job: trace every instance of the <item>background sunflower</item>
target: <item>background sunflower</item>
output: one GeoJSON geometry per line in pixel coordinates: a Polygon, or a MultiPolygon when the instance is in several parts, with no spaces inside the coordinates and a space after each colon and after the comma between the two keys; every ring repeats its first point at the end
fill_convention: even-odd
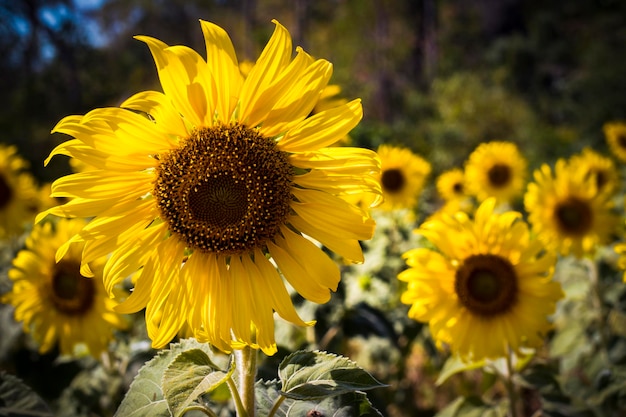
{"type": "Polygon", "coordinates": [[[536,241],[531,240],[529,230],[518,212],[493,213],[497,201],[491,197],[480,205],[473,221],[464,212],[453,216],[444,214],[422,225],[418,231],[434,245],[434,249],[419,247],[403,254],[409,268],[398,275],[399,279],[408,283],[407,289],[402,295],[402,301],[411,305],[408,315],[414,319],[428,323],[433,338],[467,360],[478,361],[484,358],[507,357],[510,350],[519,354],[522,347],[540,347],[550,326],[548,318],[555,310],[556,302],[563,296],[559,283],[550,281],[557,258],[536,241]]]}
{"type": "Polygon", "coordinates": [[[522,194],[526,183],[527,171],[527,162],[514,143],[494,141],[480,144],[470,155],[465,165],[466,193],[476,196],[479,202],[491,197],[495,197],[499,203],[510,203],[522,194]]]}
{"type": "Polygon", "coordinates": [[[545,245],[556,250],[563,256],[571,254],[579,258],[593,253],[599,246],[610,241],[615,233],[618,225],[618,218],[612,210],[613,206],[610,194],[599,192],[596,177],[590,177],[586,171],[579,166],[568,164],[566,160],[560,159],[554,167],[554,174],[548,165],[544,165],[534,173],[534,181],[529,184],[523,200],[533,231],[545,245]]]}
{"type": "Polygon", "coordinates": [[[381,161],[380,183],[381,183],[384,201],[378,208],[383,210],[406,209],[413,209],[415,208],[427,178],[430,173],[431,169],[430,163],[420,156],[415,154],[410,150],[405,148],[388,145],[382,145],[376,150],[381,161]]]}
{"type": "Polygon", "coordinates": [[[23,324],[24,331],[31,334],[38,346],[41,353],[49,351],[58,343],[62,355],[72,355],[88,353],[97,356],[107,350],[109,343],[114,339],[115,331],[125,329],[128,323],[124,318],[113,311],[117,303],[108,297],[102,282],[102,270],[106,259],[96,259],[89,265],[94,277],[86,277],[80,274],[80,267],[83,247],[75,244],[57,264],[55,257],[57,249],[84,227],[85,221],[78,219],[68,220],[62,219],[55,224],[47,222],[35,226],[26,241],[26,248],[18,253],[9,272],[9,277],[13,283],[13,289],[1,297],[2,302],[12,304],[15,309],[15,319],[23,324]]]}

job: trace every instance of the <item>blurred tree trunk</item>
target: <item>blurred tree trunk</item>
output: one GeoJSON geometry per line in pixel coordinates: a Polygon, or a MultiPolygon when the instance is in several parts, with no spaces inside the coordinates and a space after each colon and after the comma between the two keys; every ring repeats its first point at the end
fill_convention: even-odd
{"type": "Polygon", "coordinates": [[[437,38],[437,12],[435,0],[420,0],[412,3],[411,13],[415,20],[416,41],[412,59],[416,80],[423,87],[427,88],[436,75],[437,61],[438,57],[437,38]]]}
{"type": "Polygon", "coordinates": [[[390,58],[388,54],[390,41],[390,34],[389,30],[390,20],[389,14],[387,9],[388,3],[386,0],[374,0],[374,14],[375,12],[374,33],[373,57],[375,68],[374,79],[376,84],[375,101],[375,113],[374,117],[384,122],[391,122],[392,110],[392,99],[391,94],[393,87],[390,58]]]}
{"type": "Polygon", "coordinates": [[[257,26],[257,0],[242,0],[242,12],[244,24],[244,56],[246,59],[253,60],[256,53],[253,34],[255,33],[257,26]]]}
{"type": "Polygon", "coordinates": [[[294,9],[295,23],[293,33],[294,45],[303,47],[305,50],[308,49],[308,45],[306,44],[306,40],[308,28],[308,14],[310,9],[309,0],[294,0],[294,9]]]}

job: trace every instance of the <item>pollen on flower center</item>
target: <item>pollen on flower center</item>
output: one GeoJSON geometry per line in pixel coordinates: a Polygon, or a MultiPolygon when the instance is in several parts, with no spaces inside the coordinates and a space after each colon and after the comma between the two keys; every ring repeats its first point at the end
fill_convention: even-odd
{"type": "Polygon", "coordinates": [[[50,297],[53,304],[57,310],[68,315],[80,315],[90,310],[94,301],[96,290],[93,280],[85,277],[80,274],[80,266],[79,262],[62,260],[54,266],[54,272],[52,276],[51,285],[50,297]]]}
{"type": "Polygon", "coordinates": [[[508,260],[497,255],[485,254],[473,255],[466,259],[456,273],[455,282],[455,291],[461,303],[474,314],[485,316],[493,316],[507,311],[512,306],[516,299],[518,290],[517,285],[517,276],[513,267],[508,260]]]}
{"type": "Polygon", "coordinates": [[[404,187],[406,180],[401,170],[397,169],[387,169],[382,172],[381,181],[383,189],[388,192],[399,192],[404,187]]]}
{"type": "Polygon", "coordinates": [[[489,183],[493,186],[498,188],[506,186],[510,181],[512,176],[511,169],[508,165],[502,164],[495,164],[488,170],[487,174],[489,179],[489,183]]]}
{"type": "Polygon", "coordinates": [[[575,198],[570,198],[557,205],[554,213],[559,227],[563,233],[576,236],[584,235],[591,229],[593,217],[591,209],[588,203],[575,198]]]}
{"type": "Polygon", "coordinates": [[[160,211],[170,230],[194,250],[224,254],[239,254],[261,247],[270,239],[274,237],[285,220],[290,208],[293,170],[286,153],[280,150],[274,140],[260,135],[257,131],[238,124],[231,124],[199,129],[183,142],[181,147],[159,156],[160,163],[157,169],[157,177],[153,193],[160,211]]]}
{"type": "Polygon", "coordinates": [[[0,209],[4,208],[10,202],[13,195],[13,191],[2,174],[0,174],[0,209]]]}

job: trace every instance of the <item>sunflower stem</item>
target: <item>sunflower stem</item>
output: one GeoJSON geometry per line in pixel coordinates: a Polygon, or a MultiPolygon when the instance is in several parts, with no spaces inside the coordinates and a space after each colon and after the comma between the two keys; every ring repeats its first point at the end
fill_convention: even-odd
{"type": "Polygon", "coordinates": [[[509,411],[510,417],[518,417],[517,408],[517,401],[518,399],[516,387],[513,379],[515,371],[512,361],[513,352],[510,349],[509,352],[506,356],[507,375],[505,377],[505,384],[507,392],[509,399],[509,411]]]}
{"type": "Polygon", "coordinates": [[[594,260],[587,258],[583,258],[587,268],[592,287],[593,295],[592,303],[598,314],[598,331],[601,345],[600,348],[604,360],[608,362],[608,345],[606,323],[604,309],[603,305],[602,290],[599,280],[599,276],[596,262],[594,260]]]}
{"type": "Polygon", "coordinates": [[[243,348],[234,350],[234,354],[236,366],[236,371],[238,376],[239,390],[241,397],[243,407],[246,413],[245,416],[250,417],[255,417],[256,406],[255,399],[255,388],[257,369],[257,351],[248,345],[243,348]]]}
{"type": "Polygon", "coordinates": [[[235,383],[232,378],[227,378],[226,382],[228,386],[235,403],[236,413],[237,417],[248,417],[247,412],[241,399],[239,392],[235,383]]]}

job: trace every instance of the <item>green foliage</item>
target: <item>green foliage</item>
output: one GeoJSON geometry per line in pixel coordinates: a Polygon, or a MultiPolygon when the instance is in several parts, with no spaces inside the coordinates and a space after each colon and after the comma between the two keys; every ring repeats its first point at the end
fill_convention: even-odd
{"type": "Polygon", "coordinates": [[[346,358],[323,352],[298,351],[287,357],[281,364],[279,368],[279,374],[282,384],[282,395],[294,399],[318,399],[355,391],[367,390],[384,386],[355,363],[346,358]]]}
{"type": "MultiPolygon", "coordinates": [[[[180,405],[185,403],[188,399],[174,388],[168,387],[164,393],[163,379],[167,377],[177,383],[176,376],[181,369],[186,367],[184,363],[186,359],[199,359],[206,368],[217,369],[210,358],[213,354],[208,345],[199,343],[193,339],[185,339],[171,345],[169,349],[160,351],[157,355],[143,366],[135,378],[122,402],[116,412],[116,416],[126,417],[150,415],[157,416],[171,416],[170,405],[178,411],[180,405]],[[178,360],[179,355],[188,351],[192,351],[191,357],[185,356],[178,360]],[[206,357],[202,357],[197,351],[204,353],[206,357]],[[171,371],[170,366],[175,366],[171,371]]],[[[204,383],[204,379],[200,378],[199,384],[190,388],[192,392],[198,385],[204,383]]],[[[197,378],[197,374],[193,372],[193,376],[197,378]]],[[[210,380],[209,386],[213,385],[210,380]]],[[[201,372],[207,369],[203,368],[201,372]]]]}
{"type": "Polygon", "coordinates": [[[193,349],[180,352],[164,372],[162,382],[163,394],[174,417],[182,416],[190,404],[203,394],[211,392],[228,380],[234,371],[234,362],[231,360],[231,365],[227,372],[221,371],[218,366],[213,363],[205,351],[201,349],[193,349]]]}
{"type": "Polygon", "coordinates": [[[23,384],[21,380],[3,371],[0,371],[0,415],[10,417],[50,417],[54,416],[44,401],[34,392],[30,388],[23,384]]]}

